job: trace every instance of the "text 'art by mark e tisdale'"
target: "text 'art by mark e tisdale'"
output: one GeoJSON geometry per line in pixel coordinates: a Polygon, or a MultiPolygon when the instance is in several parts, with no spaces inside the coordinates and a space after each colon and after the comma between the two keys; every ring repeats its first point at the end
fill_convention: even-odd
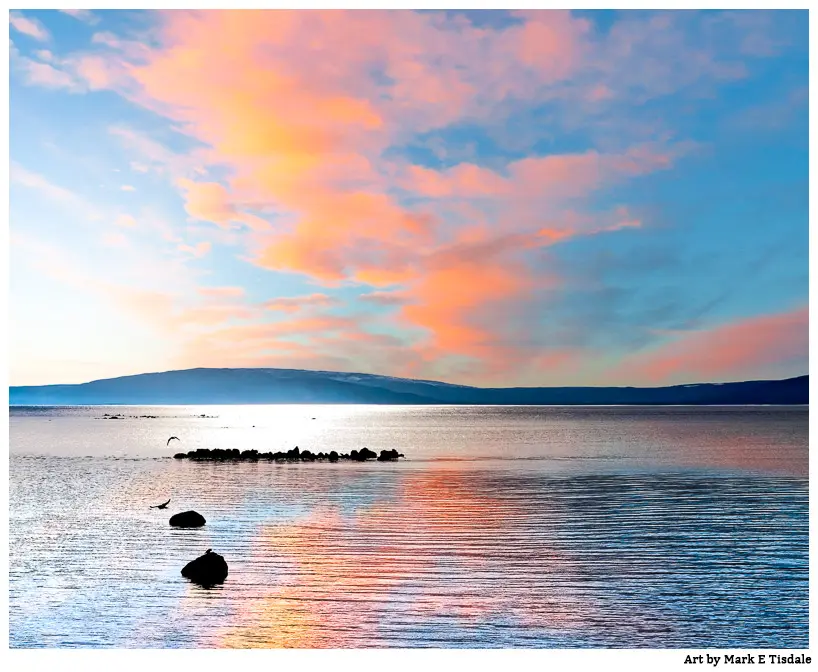
{"type": "Polygon", "coordinates": [[[782,654],[772,653],[744,654],[729,654],[715,655],[709,654],[687,655],[684,664],[703,664],[715,667],[720,664],[729,665],[778,665],[811,664],[812,658],[805,654],[782,654]]]}

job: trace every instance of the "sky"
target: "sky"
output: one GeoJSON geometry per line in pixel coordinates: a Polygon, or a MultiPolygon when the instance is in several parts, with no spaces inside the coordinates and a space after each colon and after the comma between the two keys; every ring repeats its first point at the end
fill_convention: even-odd
{"type": "Polygon", "coordinates": [[[199,367],[283,367],[371,373],[485,386],[656,385],[790,377],[808,371],[808,15],[806,11],[151,11],[25,10],[10,12],[10,270],[11,385],[74,383],[137,373],[199,367]]]}

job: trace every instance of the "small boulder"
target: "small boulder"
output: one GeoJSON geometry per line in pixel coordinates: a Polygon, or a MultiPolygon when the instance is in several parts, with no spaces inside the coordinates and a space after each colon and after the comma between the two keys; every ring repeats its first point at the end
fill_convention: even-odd
{"type": "Polygon", "coordinates": [[[209,586],[223,583],[228,575],[228,566],[223,556],[213,552],[209,548],[205,554],[188,563],[181,571],[182,576],[189,579],[193,582],[205,586],[209,586]]]}
{"type": "Polygon", "coordinates": [[[169,522],[171,526],[187,528],[204,526],[206,522],[205,518],[200,514],[194,511],[187,511],[185,512],[177,513],[170,518],[169,522]]]}

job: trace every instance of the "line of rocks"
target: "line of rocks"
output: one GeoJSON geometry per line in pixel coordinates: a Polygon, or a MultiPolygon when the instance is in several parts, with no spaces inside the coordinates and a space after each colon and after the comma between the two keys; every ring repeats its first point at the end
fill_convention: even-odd
{"type": "Polygon", "coordinates": [[[287,462],[303,462],[326,461],[334,463],[341,461],[355,461],[362,462],[374,459],[378,461],[395,461],[405,456],[396,450],[381,450],[380,455],[365,447],[360,450],[353,450],[349,453],[340,454],[336,451],[314,453],[308,450],[302,451],[297,447],[285,452],[260,452],[256,450],[220,449],[199,449],[175,454],[174,459],[187,459],[195,461],[216,461],[221,462],[240,461],[251,462],[264,461],[287,462]]]}

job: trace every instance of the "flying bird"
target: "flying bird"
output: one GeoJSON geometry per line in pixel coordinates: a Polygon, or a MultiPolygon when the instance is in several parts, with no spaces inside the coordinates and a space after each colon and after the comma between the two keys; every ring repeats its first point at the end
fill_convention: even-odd
{"type": "Polygon", "coordinates": [[[175,439],[176,441],[180,440],[179,438],[175,436],[171,436],[167,441],[166,445],[169,445],[170,441],[175,439]]]}
{"type": "Polygon", "coordinates": [[[159,509],[166,509],[171,500],[172,499],[168,499],[166,502],[159,505],[152,506],[148,507],[152,509],[154,508],[159,509]]]}

